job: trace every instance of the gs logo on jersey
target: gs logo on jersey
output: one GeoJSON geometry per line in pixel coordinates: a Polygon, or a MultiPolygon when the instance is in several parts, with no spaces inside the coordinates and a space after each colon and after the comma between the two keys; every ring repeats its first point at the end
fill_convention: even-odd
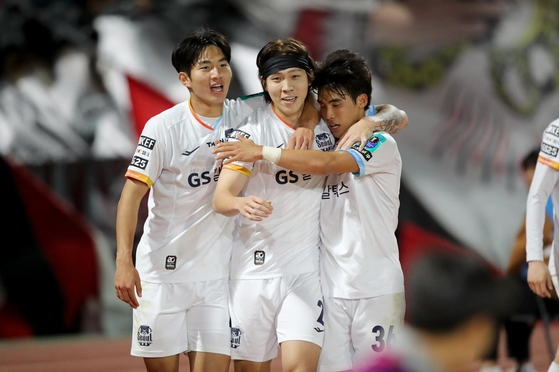
{"type": "Polygon", "coordinates": [[[541,151],[551,156],[555,157],[558,155],[559,151],[559,149],[558,148],[542,142],[541,151]]]}

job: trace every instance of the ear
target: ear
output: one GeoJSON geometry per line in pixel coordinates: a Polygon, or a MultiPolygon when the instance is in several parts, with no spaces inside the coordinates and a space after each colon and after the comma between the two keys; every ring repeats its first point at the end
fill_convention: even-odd
{"type": "Polygon", "coordinates": [[[184,72],[180,72],[178,75],[179,80],[183,86],[184,86],[190,89],[191,87],[191,81],[188,75],[184,72]]]}
{"type": "Polygon", "coordinates": [[[361,93],[357,98],[356,102],[359,109],[364,109],[364,108],[368,103],[368,97],[365,93],[361,93]]]}
{"type": "Polygon", "coordinates": [[[263,89],[263,91],[266,91],[267,90],[266,85],[266,78],[265,80],[262,76],[258,77],[260,78],[261,85],[263,89]]]}

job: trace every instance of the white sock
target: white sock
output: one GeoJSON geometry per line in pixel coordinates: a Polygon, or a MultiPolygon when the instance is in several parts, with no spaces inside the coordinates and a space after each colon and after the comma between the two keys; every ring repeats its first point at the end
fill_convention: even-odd
{"type": "Polygon", "coordinates": [[[554,362],[553,361],[550,365],[550,366],[547,372],[559,372],[559,364],[558,364],[554,362]]]}

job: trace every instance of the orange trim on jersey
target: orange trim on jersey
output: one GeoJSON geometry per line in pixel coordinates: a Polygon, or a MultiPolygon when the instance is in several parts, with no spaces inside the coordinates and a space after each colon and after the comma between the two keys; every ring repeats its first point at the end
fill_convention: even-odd
{"type": "Polygon", "coordinates": [[[271,104],[273,111],[280,120],[285,124],[291,128],[295,130],[297,129],[296,127],[289,123],[281,117],[281,115],[277,112],[275,107],[272,102],[272,104],[271,104]]]}
{"type": "Polygon", "coordinates": [[[248,177],[250,177],[251,173],[252,172],[245,167],[239,165],[233,164],[227,164],[222,167],[225,169],[227,169],[241,173],[247,176],[248,177]]]}
{"type": "Polygon", "coordinates": [[[538,162],[539,162],[550,167],[554,169],[559,170],[559,163],[553,161],[544,157],[540,156],[538,158],[538,162]]]}
{"type": "Polygon", "coordinates": [[[213,127],[210,126],[201,120],[198,116],[193,109],[190,98],[188,102],[189,108],[190,110],[195,119],[202,125],[208,129],[213,131],[213,127]]]}
{"type": "Polygon", "coordinates": [[[138,180],[144,183],[149,187],[151,188],[152,184],[153,186],[153,181],[147,176],[133,170],[127,170],[125,177],[138,180]]]}

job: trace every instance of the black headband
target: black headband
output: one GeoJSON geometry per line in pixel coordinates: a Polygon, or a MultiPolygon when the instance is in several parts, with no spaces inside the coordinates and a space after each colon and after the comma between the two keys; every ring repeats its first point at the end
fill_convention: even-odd
{"type": "Polygon", "coordinates": [[[271,58],[265,62],[260,70],[260,76],[264,79],[271,75],[283,70],[290,68],[300,68],[310,73],[312,69],[310,65],[308,60],[298,55],[280,55],[271,58]]]}

